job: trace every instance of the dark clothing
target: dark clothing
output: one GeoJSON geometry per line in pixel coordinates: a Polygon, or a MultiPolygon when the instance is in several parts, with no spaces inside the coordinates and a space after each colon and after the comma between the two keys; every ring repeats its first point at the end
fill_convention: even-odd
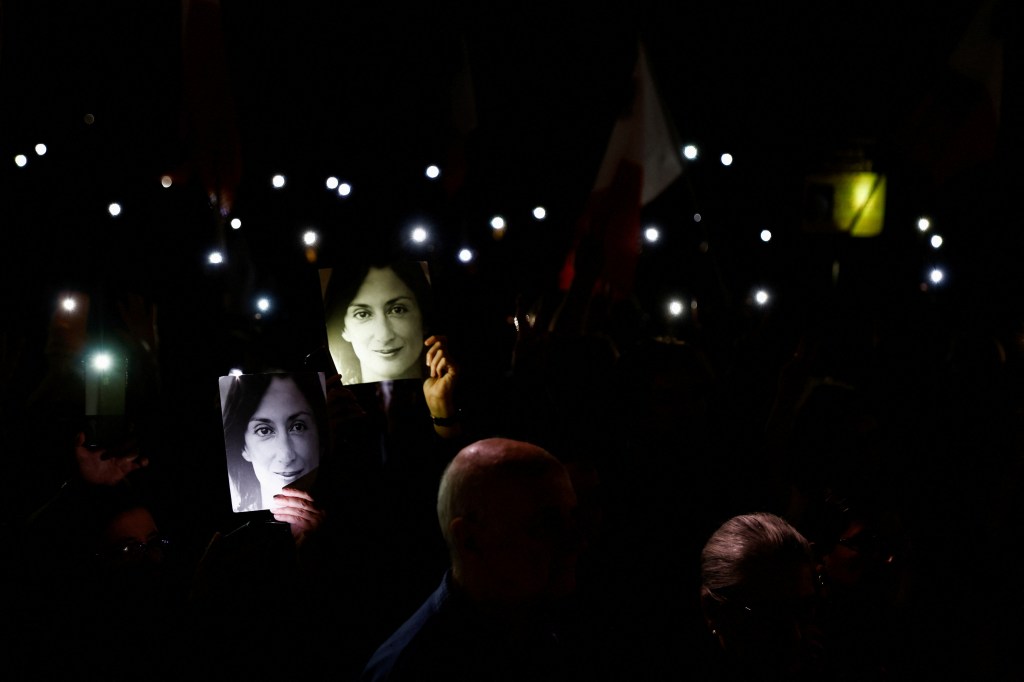
{"type": "Polygon", "coordinates": [[[361,680],[365,682],[427,681],[431,680],[493,682],[568,680],[585,679],[577,660],[558,627],[547,621],[539,621],[525,632],[521,629],[512,631],[502,623],[487,619],[453,581],[448,570],[439,586],[422,605],[375,653],[365,667],[361,680]]]}

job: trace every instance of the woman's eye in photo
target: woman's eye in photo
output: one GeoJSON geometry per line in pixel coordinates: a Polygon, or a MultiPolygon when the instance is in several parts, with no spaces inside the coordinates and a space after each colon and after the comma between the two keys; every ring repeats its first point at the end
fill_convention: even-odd
{"type": "Polygon", "coordinates": [[[363,309],[359,309],[354,311],[350,314],[354,319],[362,321],[367,319],[371,317],[370,311],[363,309]]]}
{"type": "Polygon", "coordinates": [[[292,424],[290,428],[291,432],[302,432],[307,431],[308,427],[305,422],[299,421],[292,424]]]}
{"type": "Polygon", "coordinates": [[[391,307],[389,311],[390,314],[399,316],[404,315],[408,312],[408,307],[404,305],[400,304],[391,307]]]}
{"type": "Polygon", "coordinates": [[[254,428],[253,431],[254,434],[261,437],[265,437],[273,433],[273,429],[265,425],[261,425],[254,428]]]}

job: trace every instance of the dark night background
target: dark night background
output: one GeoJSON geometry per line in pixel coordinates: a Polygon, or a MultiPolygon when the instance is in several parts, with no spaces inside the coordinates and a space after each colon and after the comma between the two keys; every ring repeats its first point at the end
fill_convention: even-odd
{"type": "MultiPolygon", "coordinates": [[[[165,458],[171,476],[200,474],[219,481],[216,378],[232,367],[300,366],[323,332],[315,272],[351,252],[385,245],[429,261],[453,350],[483,398],[506,378],[514,347],[516,305],[547,307],[627,87],[640,38],[679,145],[693,142],[702,153],[667,190],[644,209],[644,222],[661,227],[661,241],[643,248],[635,277],[635,336],[693,335],[696,320],[670,321],[663,312],[669,295],[700,301],[702,337],[745,388],[733,399],[745,426],[761,426],[781,367],[806,324],[863,333],[870,324],[891,334],[898,359],[938,351],[943,339],[996,337],[1019,368],[1024,319],[1020,206],[1024,142],[1019,3],[997,2],[991,34],[1003,47],[999,126],[983,124],[987,93],[981,82],[951,67],[950,59],[982,4],[975,0],[745,3],[732,0],[671,3],[427,3],[400,8],[392,4],[224,0],[212,33],[183,32],[181,2],[0,0],[0,243],[5,341],[25,337],[29,348],[41,351],[57,292],[71,288],[92,293],[99,330],[118,292],[140,292],[157,304],[167,393],[213,440],[189,449],[211,455],[194,469],[165,458]],[[888,181],[884,231],[871,239],[803,230],[805,177],[850,155],[870,162],[888,181]],[[476,125],[460,128],[452,94],[464,65],[471,74],[476,125]],[[915,227],[919,216],[929,216],[945,244],[934,251],[915,227]],[[299,235],[312,227],[322,236],[311,263],[299,235]],[[761,310],[748,304],[755,285],[772,291],[772,304],[761,310]],[[420,246],[407,238],[414,220],[428,225],[432,238],[420,246]],[[347,199],[324,188],[331,174],[353,184],[347,199]],[[921,287],[931,265],[942,265],[948,276],[940,286],[921,287]],[[488,221],[497,213],[509,221],[503,238],[495,239],[488,221]],[[253,300],[264,293],[274,300],[271,311],[257,319],[253,300]],[[478,254],[470,266],[455,259],[465,245],[478,254]],[[438,182],[424,178],[429,163],[442,166],[438,182]],[[226,254],[222,266],[205,260],[214,247],[226,254]],[[274,172],[288,177],[285,189],[270,187],[274,172]],[[529,215],[536,204],[548,208],[544,222],[529,215]],[[716,161],[723,151],[736,157],[730,168],[716,161]],[[105,208],[114,200],[124,208],[116,219],[105,208]],[[24,169],[12,162],[17,153],[29,156],[24,169]],[[40,141],[49,148],[41,158],[31,150],[40,141]]],[[[934,582],[966,575],[977,547],[1009,549],[995,529],[967,524],[951,493],[985,502],[985,489],[965,492],[969,481],[992,482],[1007,464],[987,449],[1005,442],[964,430],[916,493],[920,509],[942,510],[935,527],[922,532],[936,561],[961,551],[934,582]]],[[[15,385],[29,385],[46,369],[42,353],[28,352],[8,378],[15,385]]],[[[216,500],[184,513],[199,524],[224,511],[216,500]]],[[[973,602],[967,597],[952,612],[968,618],[973,602]]],[[[987,586],[1018,578],[995,574],[982,579],[987,586]]]]}

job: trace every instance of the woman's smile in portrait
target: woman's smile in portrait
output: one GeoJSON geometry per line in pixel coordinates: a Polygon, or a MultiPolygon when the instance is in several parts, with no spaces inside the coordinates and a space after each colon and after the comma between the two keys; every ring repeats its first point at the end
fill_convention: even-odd
{"type": "Polygon", "coordinates": [[[415,294],[391,268],[371,268],[346,312],[343,339],[351,344],[362,368],[364,382],[421,377],[422,369],[419,362],[423,349],[422,315],[415,294]]]}
{"type": "Polygon", "coordinates": [[[288,377],[275,377],[268,387],[258,407],[250,419],[246,430],[243,457],[252,464],[257,478],[264,489],[276,493],[282,488],[319,466],[320,445],[318,432],[312,408],[293,380],[288,377]]]}

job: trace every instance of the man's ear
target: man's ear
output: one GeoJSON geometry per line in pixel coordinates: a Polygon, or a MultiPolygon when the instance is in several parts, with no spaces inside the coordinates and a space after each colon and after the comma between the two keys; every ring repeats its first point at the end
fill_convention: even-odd
{"type": "Polygon", "coordinates": [[[457,551],[462,554],[477,552],[479,548],[474,525],[464,517],[457,517],[452,520],[450,525],[451,535],[454,540],[457,551]]]}
{"type": "Polygon", "coordinates": [[[700,597],[701,610],[709,630],[716,635],[719,633],[720,629],[721,604],[710,592],[707,588],[702,587],[700,597]]]}

